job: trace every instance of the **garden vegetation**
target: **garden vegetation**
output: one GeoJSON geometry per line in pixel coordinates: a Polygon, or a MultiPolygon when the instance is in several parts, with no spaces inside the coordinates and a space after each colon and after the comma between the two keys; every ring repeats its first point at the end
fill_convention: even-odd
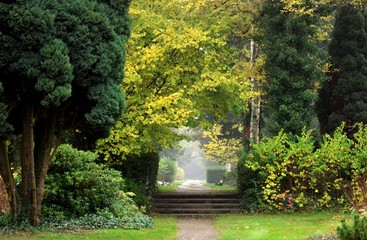
{"type": "Polygon", "coordinates": [[[348,138],[348,134],[343,131],[344,125],[336,129],[333,135],[325,134],[319,146],[311,131],[304,131],[300,136],[287,134],[281,131],[276,137],[266,137],[258,144],[252,145],[252,151],[245,156],[245,167],[240,170],[253,173],[241,180],[247,183],[243,185],[244,195],[244,208],[248,211],[271,211],[275,210],[288,211],[304,210],[311,211],[343,209],[348,209],[352,208],[364,212],[367,205],[367,188],[366,184],[367,176],[367,141],[366,137],[367,131],[367,125],[359,124],[354,127],[356,132],[353,139],[348,138]]]}

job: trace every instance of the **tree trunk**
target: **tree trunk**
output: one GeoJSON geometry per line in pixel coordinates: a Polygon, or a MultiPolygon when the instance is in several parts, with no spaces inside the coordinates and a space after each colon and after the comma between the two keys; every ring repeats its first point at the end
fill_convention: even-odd
{"type": "Polygon", "coordinates": [[[57,139],[55,133],[57,117],[56,113],[53,112],[49,114],[50,117],[45,120],[37,122],[38,125],[35,129],[35,163],[36,184],[37,188],[37,206],[35,214],[35,219],[40,219],[41,215],[42,203],[44,195],[45,181],[47,173],[52,156],[52,152],[56,151],[59,144],[56,140],[57,139]]]}
{"type": "MultiPolygon", "coordinates": [[[[261,102],[259,92],[260,92],[259,83],[255,78],[254,75],[253,71],[252,71],[251,82],[251,90],[254,95],[251,100],[251,106],[250,127],[250,137],[249,137],[252,142],[256,144],[259,143],[260,135],[260,112],[261,102]]],[[[255,43],[251,38],[250,51],[250,64],[251,64],[250,68],[253,70],[256,54],[255,47],[256,49],[255,43]]]]}
{"type": "Polygon", "coordinates": [[[9,203],[11,210],[14,222],[17,223],[17,204],[16,191],[14,179],[11,170],[8,155],[8,148],[7,143],[4,139],[3,141],[0,141],[0,174],[5,184],[6,190],[8,197],[9,203]]]}
{"type": "Polygon", "coordinates": [[[37,226],[41,220],[36,218],[37,200],[37,194],[35,176],[34,151],[34,107],[32,100],[28,99],[25,104],[23,112],[22,134],[21,147],[21,159],[22,175],[22,179],[21,210],[21,214],[27,219],[31,219],[31,224],[37,226]]]}

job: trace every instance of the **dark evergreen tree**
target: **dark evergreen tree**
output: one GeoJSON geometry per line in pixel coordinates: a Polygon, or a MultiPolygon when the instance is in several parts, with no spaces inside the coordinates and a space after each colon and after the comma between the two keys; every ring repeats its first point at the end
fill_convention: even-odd
{"type": "MultiPolygon", "coordinates": [[[[125,57],[125,44],[130,32],[130,23],[128,15],[129,0],[90,0],[68,1],[20,0],[16,1],[0,1],[0,8],[0,135],[1,139],[0,166],[2,175],[8,174],[9,161],[6,151],[6,140],[11,130],[21,135],[21,161],[22,177],[21,212],[34,226],[40,223],[41,206],[44,190],[44,183],[52,153],[58,146],[65,131],[72,130],[83,132],[92,129],[109,128],[121,114],[125,104],[123,95],[119,85],[123,78],[123,68],[125,57]]],[[[13,206],[13,215],[17,214],[16,205],[13,206]]]]}
{"type": "Polygon", "coordinates": [[[313,113],[313,105],[315,97],[315,83],[319,78],[321,71],[317,64],[318,61],[316,44],[309,39],[315,33],[312,27],[316,22],[315,17],[305,14],[298,14],[283,11],[284,5],[281,1],[267,0],[263,7],[258,26],[261,32],[261,35],[258,40],[261,45],[265,58],[266,81],[264,88],[266,94],[263,109],[266,122],[264,127],[272,134],[276,134],[280,129],[284,129],[286,133],[300,134],[303,127],[309,126],[313,113]]]}
{"type": "Polygon", "coordinates": [[[352,5],[344,5],[337,10],[334,28],[332,34],[332,39],[329,46],[329,52],[331,59],[331,64],[330,79],[324,83],[320,90],[316,108],[322,133],[330,133],[344,121],[346,124],[345,129],[350,135],[353,134],[353,124],[360,122],[367,123],[367,62],[366,58],[367,52],[367,40],[365,20],[361,10],[358,6],[352,5]]]}

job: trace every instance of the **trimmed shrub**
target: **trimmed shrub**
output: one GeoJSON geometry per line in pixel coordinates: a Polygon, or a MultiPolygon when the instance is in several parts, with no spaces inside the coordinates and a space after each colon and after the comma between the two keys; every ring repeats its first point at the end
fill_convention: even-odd
{"type": "Polygon", "coordinates": [[[170,182],[170,183],[174,181],[176,176],[177,170],[177,162],[171,159],[165,158],[164,158],[159,161],[159,167],[157,180],[164,182],[170,182]]]}
{"type": "Polygon", "coordinates": [[[220,182],[220,181],[224,179],[224,175],[226,171],[226,169],[222,166],[209,166],[211,167],[207,167],[206,175],[206,179],[207,183],[212,183],[216,184],[220,182]]]}

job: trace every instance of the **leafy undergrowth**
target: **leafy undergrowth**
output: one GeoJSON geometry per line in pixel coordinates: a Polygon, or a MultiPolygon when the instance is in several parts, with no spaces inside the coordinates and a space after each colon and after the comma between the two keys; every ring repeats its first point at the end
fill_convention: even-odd
{"type": "Polygon", "coordinates": [[[146,239],[155,240],[172,240],[176,239],[176,234],[178,230],[176,226],[176,219],[169,217],[154,217],[154,224],[153,228],[140,230],[132,229],[115,229],[93,230],[76,230],[44,231],[35,230],[31,232],[30,231],[26,232],[25,231],[14,233],[10,236],[5,237],[0,235],[0,239],[10,239],[15,240],[28,239],[37,240],[76,239],[86,239],[91,240],[98,239],[121,240],[121,239],[138,240],[146,239]]]}
{"type": "Polygon", "coordinates": [[[214,222],[215,227],[220,233],[220,240],[230,240],[239,239],[240,235],[242,240],[278,240],[282,239],[293,240],[297,240],[304,239],[313,235],[331,234],[334,235],[338,226],[340,225],[340,221],[346,216],[342,214],[326,213],[303,213],[301,214],[280,214],[276,215],[272,214],[266,215],[224,215],[218,216],[214,222]]]}

